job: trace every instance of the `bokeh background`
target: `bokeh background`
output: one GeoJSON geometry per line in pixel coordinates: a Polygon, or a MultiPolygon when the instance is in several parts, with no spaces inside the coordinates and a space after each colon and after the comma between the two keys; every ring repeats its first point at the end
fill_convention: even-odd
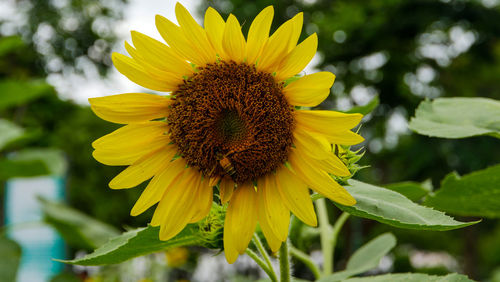
{"type": "MultiPolygon", "coordinates": [[[[239,18],[245,34],[256,14],[267,5],[274,5],[275,17],[272,30],[298,12],[304,11],[304,27],[301,40],[315,32],[319,35],[318,53],[304,73],[320,70],[332,71],[337,77],[330,96],[319,108],[346,111],[354,107],[379,104],[365,119],[359,133],[367,139],[362,145],[367,152],[359,164],[369,166],[356,174],[356,179],[380,185],[404,181],[424,182],[429,187],[437,187],[447,173],[455,171],[462,175],[498,163],[500,156],[498,139],[483,137],[453,140],[424,137],[408,130],[408,121],[421,101],[438,97],[487,97],[500,100],[500,0],[331,0],[245,1],[241,0],[181,1],[201,23],[206,6],[214,6],[225,18],[231,12],[239,18]]],[[[91,142],[118,127],[96,117],[88,106],[87,98],[127,92],[150,92],[128,81],[113,68],[109,55],[115,51],[125,53],[123,42],[130,39],[129,30],[136,30],[161,39],[154,26],[154,14],[161,14],[175,21],[174,11],[175,1],[103,0],[0,0],[0,159],[0,217],[3,221],[2,235],[7,231],[5,210],[8,206],[5,183],[14,176],[33,176],[50,173],[59,175],[63,182],[65,202],[71,207],[120,231],[146,225],[151,217],[152,211],[133,218],[128,213],[144,187],[115,192],[106,185],[122,168],[105,166],[92,159],[91,142]],[[3,143],[8,129],[14,126],[22,131],[14,142],[3,143]]],[[[479,225],[450,232],[407,231],[352,217],[342,232],[336,252],[336,268],[340,270],[351,253],[370,237],[389,230],[398,237],[398,247],[382,261],[377,271],[443,273],[462,272],[477,280],[500,281],[500,225],[498,220],[486,219],[479,225]]],[[[57,281],[81,281],[88,278],[97,281],[136,281],[143,279],[166,281],[184,279],[203,281],[212,279],[206,272],[215,267],[226,275],[212,278],[244,281],[257,279],[262,275],[253,264],[244,259],[235,267],[226,267],[220,257],[201,249],[191,248],[128,262],[139,270],[127,278],[122,275],[124,267],[87,268],[59,267],[65,271],[56,277],[57,281]]],[[[92,244],[81,244],[76,240],[66,240],[65,257],[70,258],[93,249],[92,244]]],[[[320,259],[317,234],[311,231],[309,239],[297,244],[320,259]]],[[[313,276],[298,262],[294,268],[296,276],[309,279],[313,276]]],[[[334,219],[340,212],[332,205],[329,211],[334,219]]]]}

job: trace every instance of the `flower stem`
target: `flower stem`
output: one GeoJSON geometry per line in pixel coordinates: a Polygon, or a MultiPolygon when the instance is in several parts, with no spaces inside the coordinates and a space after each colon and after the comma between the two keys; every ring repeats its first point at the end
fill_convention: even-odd
{"type": "Polygon", "coordinates": [[[290,270],[290,264],[288,254],[288,244],[286,240],[285,242],[283,242],[279,250],[280,273],[280,281],[283,282],[289,282],[291,281],[290,270]]]}
{"type": "Polygon", "coordinates": [[[334,258],[335,246],[336,246],[338,235],[346,220],[349,218],[350,214],[344,211],[336,221],[333,227],[332,233],[331,235],[332,255],[332,264],[333,266],[334,258]]]}
{"type": "Polygon", "coordinates": [[[320,235],[320,239],[322,248],[323,256],[323,275],[325,276],[331,274],[333,271],[333,245],[331,239],[332,232],[332,228],[329,222],[328,214],[326,206],[325,199],[321,198],[316,201],[317,212],[319,221],[320,235]]]}
{"type": "Polygon", "coordinates": [[[318,268],[308,255],[290,244],[289,249],[290,254],[302,262],[310,269],[316,280],[320,278],[320,271],[318,268]]]}
{"type": "Polygon", "coordinates": [[[245,252],[248,256],[252,258],[263,270],[268,275],[271,280],[271,281],[276,282],[278,281],[273,269],[268,267],[265,261],[258,256],[258,254],[257,254],[249,248],[247,248],[245,252]]]}
{"type": "Polygon", "coordinates": [[[264,259],[270,270],[274,273],[274,270],[270,260],[270,258],[261,241],[259,237],[255,232],[253,235],[253,242],[257,249],[264,259]]]}

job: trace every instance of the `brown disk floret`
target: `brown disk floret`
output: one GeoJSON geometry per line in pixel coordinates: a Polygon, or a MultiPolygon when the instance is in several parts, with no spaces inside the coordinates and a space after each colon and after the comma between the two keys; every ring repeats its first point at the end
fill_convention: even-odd
{"type": "Polygon", "coordinates": [[[173,94],[174,100],[167,117],[171,132],[171,140],[176,143],[182,156],[190,166],[198,168],[206,177],[229,176],[237,183],[253,180],[270,172],[286,161],[293,138],[292,135],[294,122],[292,113],[293,109],[288,103],[282,92],[283,84],[276,82],[271,74],[257,71],[252,65],[221,62],[205,66],[182,84],[173,94]]]}

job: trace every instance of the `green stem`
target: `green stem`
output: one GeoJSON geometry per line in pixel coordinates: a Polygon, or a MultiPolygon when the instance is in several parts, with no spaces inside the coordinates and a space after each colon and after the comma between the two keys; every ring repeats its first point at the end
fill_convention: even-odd
{"type": "Polygon", "coordinates": [[[289,282],[291,281],[290,270],[290,264],[288,254],[288,244],[286,240],[285,242],[283,242],[279,250],[280,273],[280,281],[283,282],[289,282]]]}
{"type": "Polygon", "coordinates": [[[332,233],[331,235],[332,255],[332,264],[333,266],[334,258],[335,246],[336,246],[338,235],[341,229],[348,218],[349,218],[350,214],[344,211],[336,221],[333,227],[332,233]]]}
{"type": "Polygon", "coordinates": [[[261,255],[262,255],[264,259],[267,264],[269,269],[274,272],[273,266],[272,266],[270,258],[261,241],[259,237],[255,232],[253,235],[253,242],[256,247],[261,255]]]}
{"type": "Polygon", "coordinates": [[[271,280],[271,281],[276,282],[278,281],[276,275],[273,270],[268,267],[263,259],[260,258],[255,252],[248,248],[247,248],[245,252],[249,257],[250,257],[264,270],[271,280]]]}
{"type": "Polygon", "coordinates": [[[289,249],[290,254],[299,260],[303,263],[310,269],[314,276],[316,280],[320,278],[320,271],[319,269],[311,259],[310,256],[298,249],[294,247],[290,244],[289,249]]]}
{"type": "Polygon", "coordinates": [[[333,247],[331,239],[332,232],[332,228],[329,222],[328,214],[326,206],[325,199],[321,198],[316,201],[317,212],[319,221],[320,235],[320,239],[322,248],[323,256],[323,275],[330,275],[333,271],[333,247]]]}

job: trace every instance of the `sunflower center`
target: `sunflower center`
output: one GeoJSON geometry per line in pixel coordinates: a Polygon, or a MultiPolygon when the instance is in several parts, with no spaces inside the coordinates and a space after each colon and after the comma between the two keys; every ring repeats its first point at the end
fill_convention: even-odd
{"type": "Polygon", "coordinates": [[[168,120],[171,130],[171,140],[176,143],[182,156],[190,166],[196,167],[207,177],[230,177],[238,183],[254,180],[274,170],[286,161],[293,139],[292,135],[294,122],[292,113],[293,109],[286,100],[282,92],[283,85],[276,82],[271,74],[257,71],[254,66],[229,62],[221,62],[205,66],[182,84],[173,94],[175,100],[168,112],[168,120]]]}
{"type": "Polygon", "coordinates": [[[244,122],[240,117],[237,111],[233,110],[226,110],[221,113],[220,119],[215,127],[221,132],[219,137],[223,139],[226,143],[233,143],[238,141],[244,138],[245,132],[245,126],[244,122]]]}

